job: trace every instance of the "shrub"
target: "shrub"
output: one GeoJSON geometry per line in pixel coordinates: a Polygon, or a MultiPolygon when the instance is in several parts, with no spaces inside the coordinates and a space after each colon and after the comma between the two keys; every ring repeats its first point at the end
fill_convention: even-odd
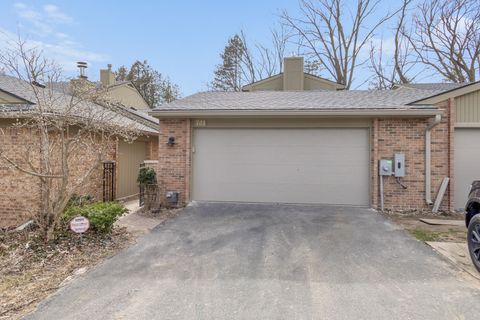
{"type": "Polygon", "coordinates": [[[144,167],[140,168],[137,180],[138,185],[140,186],[144,186],[150,184],[155,184],[156,182],[156,173],[154,169],[150,167],[144,167]]]}
{"type": "Polygon", "coordinates": [[[70,222],[70,220],[77,216],[85,216],[90,222],[90,227],[91,229],[100,233],[110,233],[115,222],[122,215],[128,211],[123,205],[117,202],[98,202],[85,205],[78,205],[74,204],[69,206],[65,211],[62,219],[65,226],[70,222]]]}
{"type": "Polygon", "coordinates": [[[95,201],[94,197],[90,195],[80,195],[74,194],[70,199],[68,203],[68,206],[77,205],[77,206],[81,206],[92,203],[95,201]]]}

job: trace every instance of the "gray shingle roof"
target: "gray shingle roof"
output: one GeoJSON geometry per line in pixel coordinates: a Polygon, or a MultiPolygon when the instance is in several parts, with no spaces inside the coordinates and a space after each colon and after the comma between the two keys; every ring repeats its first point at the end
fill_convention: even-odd
{"type": "Polygon", "coordinates": [[[399,90],[375,90],[315,91],[267,91],[245,92],[201,92],[173,102],[157,107],[153,111],[176,111],[199,110],[343,110],[402,109],[417,109],[421,108],[432,109],[434,106],[409,105],[409,103],[440,93],[442,90],[397,89],[399,90]]]}
{"type": "MultiPolygon", "coordinates": [[[[4,75],[0,75],[0,89],[22,98],[32,103],[30,110],[34,108],[36,103],[40,101],[46,101],[52,108],[52,112],[62,112],[69,106],[75,116],[82,117],[82,115],[91,115],[96,113],[104,119],[108,119],[117,125],[129,127],[146,132],[153,133],[157,133],[157,130],[151,127],[155,124],[147,125],[144,121],[152,119],[152,117],[138,114],[131,111],[126,108],[120,108],[116,111],[113,109],[107,109],[100,105],[92,102],[82,101],[77,104],[73,108],[70,102],[71,96],[64,92],[57,91],[59,88],[46,88],[38,87],[37,92],[39,96],[36,96],[31,84],[15,77],[4,75]],[[139,116],[146,120],[140,122],[139,116]]],[[[11,117],[13,112],[26,111],[26,104],[15,105],[11,104],[4,104],[0,108],[0,117],[11,117]]]]}
{"type": "Polygon", "coordinates": [[[28,111],[33,109],[34,107],[34,105],[28,104],[0,104],[0,112],[11,112],[28,111]]]}
{"type": "MultiPolygon", "coordinates": [[[[134,108],[133,106],[128,106],[124,105],[125,109],[132,114],[145,120],[152,122],[156,125],[158,125],[158,119],[148,115],[147,111],[134,108]]],[[[64,93],[70,92],[71,86],[70,82],[63,81],[61,82],[54,82],[50,83],[50,84],[54,90],[64,93]]],[[[131,83],[131,81],[121,81],[109,87],[110,88],[120,85],[131,83]]],[[[101,82],[92,82],[92,85],[95,85],[102,88],[101,82]]],[[[118,100],[113,100],[116,102],[118,100]]]]}
{"type": "Polygon", "coordinates": [[[446,91],[455,89],[471,84],[469,83],[417,83],[413,84],[405,84],[399,85],[399,87],[403,87],[416,89],[425,90],[437,90],[446,91]]]}

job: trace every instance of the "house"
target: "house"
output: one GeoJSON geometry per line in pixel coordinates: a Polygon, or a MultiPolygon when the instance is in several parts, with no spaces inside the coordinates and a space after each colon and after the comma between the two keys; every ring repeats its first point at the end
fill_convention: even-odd
{"type": "Polygon", "coordinates": [[[288,57],[284,58],[284,72],[278,74],[270,77],[250,84],[243,87],[242,91],[250,92],[257,91],[295,91],[299,90],[303,91],[318,90],[343,90],[345,86],[329,80],[310,74],[304,72],[304,58],[299,56],[292,57],[288,57]]]}
{"type": "Polygon", "coordinates": [[[445,177],[450,179],[440,209],[451,210],[463,207],[471,180],[480,178],[480,83],[456,84],[425,84],[398,86],[395,90],[343,90],[327,81],[317,81],[319,86],[306,86],[307,77],[297,65],[303,59],[285,59],[285,73],[247,86],[245,92],[201,92],[154,109],[150,114],[160,120],[158,177],[162,195],[169,191],[179,192],[180,205],[192,201],[221,201],[303,203],[368,206],[378,209],[381,205],[380,185],[383,181],[383,201],[385,208],[398,210],[431,208],[445,177]],[[388,176],[379,179],[379,159],[393,160],[396,154],[403,155],[405,174],[400,177],[388,176]]]}
{"type": "Polygon", "coordinates": [[[147,113],[150,109],[149,105],[135,87],[131,81],[117,81],[114,73],[112,70],[112,65],[108,63],[107,69],[100,69],[100,83],[109,90],[110,94],[115,100],[128,107],[131,107],[144,112],[147,113]]]}
{"type": "MultiPolygon", "coordinates": [[[[114,109],[110,108],[105,111],[103,106],[89,102],[88,109],[112,114],[111,121],[118,121],[118,125],[127,127],[138,131],[141,135],[135,142],[129,143],[119,139],[113,149],[109,153],[108,160],[115,164],[114,174],[110,177],[113,184],[107,192],[102,169],[95,173],[89,183],[81,192],[85,195],[91,195],[100,200],[105,197],[119,199],[138,196],[138,187],[136,182],[139,165],[146,160],[156,159],[158,143],[158,121],[150,116],[146,112],[137,110],[131,106],[116,104],[114,109]]],[[[35,149],[40,147],[38,140],[38,135],[29,129],[15,126],[20,111],[28,115],[28,111],[36,108],[34,95],[31,84],[12,76],[0,75],[0,143],[7,157],[26,165],[28,160],[24,158],[27,150],[31,150],[32,157],[31,161],[35,162],[38,155],[35,149]]],[[[0,221],[0,227],[8,227],[18,225],[40,207],[40,187],[38,179],[10,168],[5,162],[0,161],[0,221]]],[[[66,86],[50,88],[34,83],[41,95],[59,95],[53,100],[58,104],[58,108],[62,108],[62,99],[69,95],[59,91],[66,86]]],[[[71,168],[81,167],[85,163],[73,163],[71,168]]]]}
{"type": "MultiPolygon", "coordinates": [[[[148,104],[136,88],[131,81],[117,81],[112,70],[112,64],[108,64],[106,69],[100,69],[99,78],[101,79],[97,82],[89,80],[85,73],[86,63],[78,61],[77,65],[79,69],[79,78],[72,81],[74,84],[79,81],[90,84],[92,87],[99,86],[107,90],[109,99],[124,106],[125,110],[121,110],[126,117],[132,117],[148,126],[153,126],[153,129],[158,130],[158,120],[148,115],[150,108],[148,104]]],[[[138,195],[137,178],[138,168],[147,159],[152,159],[152,155],[158,153],[158,136],[150,134],[148,137],[142,137],[131,143],[120,141],[118,147],[118,158],[116,162],[116,190],[115,194],[118,199],[126,199],[134,197],[138,195]]],[[[71,90],[71,83],[59,85],[59,89],[71,90]]]]}
{"type": "MultiPolygon", "coordinates": [[[[134,197],[138,195],[137,178],[139,166],[146,160],[156,160],[155,156],[158,152],[158,135],[149,135],[148,138],[142,137],[131,143],[120,141],[118,148],[117,175],[117,198],[124,199],[134,197]]],[[[155,122],[154,129],[158,130],[158,120],[148,115],[148,111],[150,111],[150,107],[143,97],[135,87],[131,81],[117,81],[112,70],[112,64],[108,64],[106,69],[100,69],[100,84],[108,90],[109,95],[114,101],[118,102],[127,108],[129,113],[138,116],[137,119],[142,119],[147,121],[147,123],[155,122]]]]}

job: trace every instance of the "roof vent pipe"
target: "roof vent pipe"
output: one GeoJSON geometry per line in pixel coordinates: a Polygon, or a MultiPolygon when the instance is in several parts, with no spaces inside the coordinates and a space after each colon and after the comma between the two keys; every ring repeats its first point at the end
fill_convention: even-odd
{"type": "Polygon", "coordinates": [[[429,206],[433,204],[431,194],[431,131],[434,127],[440,123],[441,119],[441,115],[436,115],[434,119],[428,125],[425,131],[425,198],[426,202],[429,206]]]}

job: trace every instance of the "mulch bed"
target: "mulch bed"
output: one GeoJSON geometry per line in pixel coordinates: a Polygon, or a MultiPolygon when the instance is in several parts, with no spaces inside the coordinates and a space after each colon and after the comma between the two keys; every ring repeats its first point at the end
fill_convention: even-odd
{"type": "Polygon", "coordinates": [[[115,228],[111,235],[102,235],[87,233],[82,236],[68,234],[51,243],[47,244],[40,239],[36,231],[27,231],[11,233],[0,232],[0,319],[18,319],[33,310],[39,302],[58,289],[66,279],[70,279],[75,273],[83,272],[88,268],[93,266],[107,257],[111,257],[134,241],[134,237],[122,228],[115,228]]]}

